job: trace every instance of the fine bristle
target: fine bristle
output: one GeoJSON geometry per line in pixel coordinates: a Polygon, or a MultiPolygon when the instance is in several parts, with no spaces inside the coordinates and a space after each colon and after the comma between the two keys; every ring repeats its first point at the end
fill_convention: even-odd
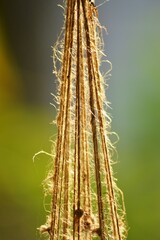
{"type": "Polygon", "coordinates": [[[108,112],[108,104],[105,94],[105,81],[110,77],[111,63],[106,60],[110,68],[105,75],[105,80],[100,71],[100,67],[101,59],[105,57],[103,51],[102,28],[98,20],[98,11],[88,0],[67,0],[65,8],[65,23],[64,30],[58,40],[53,49],[54,71],[59,83],[58,93],[56,97],[58,108],[58,113],[56,121],[57,129],[57,136],[53,151],[53,168],[44,182],[45,192],[51,196],[51,207],[49,217],[46,224],[41,226],[39,229],[41,233],[49,233],[49,240],[71,240],[89,240],[93,239],[110,240],[125,240],[127,233],[125,222],[125,210],[123,196],[122,192],[118,188],[113,175],[112,166],[113,163],[111,159],[113,147],[109,139],[110,127],[111,120],[108,112]]]}

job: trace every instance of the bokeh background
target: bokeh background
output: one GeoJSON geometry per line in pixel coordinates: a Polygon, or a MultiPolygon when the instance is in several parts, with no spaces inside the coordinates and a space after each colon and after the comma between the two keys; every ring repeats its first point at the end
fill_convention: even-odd
{"type": "MultiPolygon", "coordinates": [[[[41,238],[35,229],[45,222],[45,214],[43,202],[43,193],[41,183],[45,177],[50,159],[43,154],[37,157],[33,163],[32,157],[37,151],[44,150],[50,152],[51,146],[50,138],[55,134],[55,128],[51,123],[55,116],[55,109],[49,104],[53,101],[50,93],[56,91],[56,80],[53,74],[52,53],[51,47],[55,42],[63,24],[63,11],[57,4],[63,4],[63,0],[18,0],[10,1],[1,0],[0,5],[0,240],[37,240],[41,238]]],[[[160,0],[136,0],[132,1],[124,0],[111,0],[98,7],[100,22],[107,27],[108,33],[104,38],[106,54],[113,65],[112,76],[108,83],[107,97],[112,104],[111,114],[113,118],[112,130],[118,133],[120,140],[117,145],[118,155],[118,163],[115,168],[115,175],[118,179],[118,184],[124,192],[129,229],[128,240],[160,240],[160,234],[160,148],[160,0]]],[[[97,0],[96,5],[102,4],[102,0],[97,0]]]]}

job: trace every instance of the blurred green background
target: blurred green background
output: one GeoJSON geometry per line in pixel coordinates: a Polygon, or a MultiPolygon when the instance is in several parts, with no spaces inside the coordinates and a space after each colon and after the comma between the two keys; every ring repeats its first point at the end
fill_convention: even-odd
{"type": "MultiPolygon", "coordinates": [[[[51,147],[50,139],[55,133],[55,128],[51,123],[55,116],[54,108],[48,103],[53,102],[50,92],[56,92],[56,80],[52,73],[52,47],[56,39],[63,23],[63,10],[56,6],[64,1],[22,0],[7,1],[1,0],[0,7],[0,170],[0,240],[36,240],[41,238],[35,229],[45,222],[45,213],[43,203],[43,192],[41,183],[45,176],[50,159],[43,155],[38,156],[33,164],[32,156],[41,149],[50,152],[51,147]]],[[[108,35],[104,37],[107,56],[113,65],[112,77],[109,81],[109,87],[107,95],[112,107],[111,113],[113,117],[112,130],[118,133],[120,140],[117,145],[118,155],[118,163],[115,167],[115,175],[118,179],[118,184],[124,192],[129,229],[128,240],[160,240],[159,228],[160,222],[160,137],[160,35],[160,0],[138,0],[132,1],[118,0],[110,1],[99,7],[100,22],[108,28],[108,35]]],[[[96,5],[103,3],[97,0],[96,5]]]]}

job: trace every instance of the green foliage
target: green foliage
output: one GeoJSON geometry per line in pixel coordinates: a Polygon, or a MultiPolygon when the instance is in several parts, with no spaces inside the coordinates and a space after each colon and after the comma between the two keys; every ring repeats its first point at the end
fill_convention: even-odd
{"type": "Polygon", "coordinates": [[[36,235],[36,229],[45,219],[43,208],[43,197],[41,183],[45,176],[47,170],[46,166],[50,159],[44,155],[36,156],[34,164],[32,159],[34,154],[40,150],[45,149],[46,151],[50,151],[50,144],[49,139],[55,132],[55,128],[53,125],[49,125],[52,116],[46,111],[35,109],[34,108],[30,109],[23,106],[18,108],[12,108],[1,111],[0,125],[1,127],[0,149],[1,147],[0,156],[1,165],[0,184],[0,207],[1,211],[0,228],[0,239],[7,240],[7,239],[18,240],[25,240],[38,238],[36,235]]]}

